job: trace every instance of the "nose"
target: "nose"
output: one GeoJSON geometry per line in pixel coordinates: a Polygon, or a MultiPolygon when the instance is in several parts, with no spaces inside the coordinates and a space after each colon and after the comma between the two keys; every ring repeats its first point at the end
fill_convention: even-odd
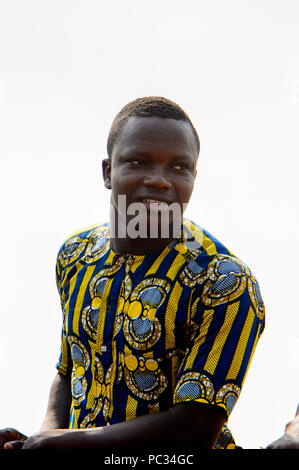
{"type": "Polygon", "coordinates": [[[144,185],[147,187],[153,187],[159,189],[170,189],[171,187],[171,183],[164,173],[163,169],[153,169],[150,174],[147,175],[144,179],[144,185]]]}

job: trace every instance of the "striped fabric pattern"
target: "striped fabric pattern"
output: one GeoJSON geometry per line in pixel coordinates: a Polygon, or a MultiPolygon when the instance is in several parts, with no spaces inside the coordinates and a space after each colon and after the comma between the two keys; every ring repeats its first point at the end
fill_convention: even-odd
{"type": "MultiPolygon", "coordinates": [[[[142,256],[115,254],[110,246],[108,224],[98,225],[71,235],[64,243],[58,253],[56,268],[57,284],[63,312],[63,323],[60,355],[57,366],[59,372],[72,377],[72,403],[69,427],[74,428],[96,427],[133,419],[138,416],[166,410],[178,403],[189,401],[212,404],[223,408],[229,416],[238,398],[258,340],[264,328],[264,306],[257,281],[249,268],[209,233],[185,218],[181,239],[172,241],[162,252],[142,256]]],[[[215,448],[234,448],[235,444],[228,427],[224,426],[215,448]]]]}

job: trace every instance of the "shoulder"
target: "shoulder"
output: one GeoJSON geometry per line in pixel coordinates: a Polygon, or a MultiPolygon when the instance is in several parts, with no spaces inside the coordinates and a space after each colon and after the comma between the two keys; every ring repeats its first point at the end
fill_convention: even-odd
{"type": "Polygon", "coordinates": [[[64,246],[72,241],[76,239],[81,240],[88,239],[94,236],[98,237],[105,234],[109,232],[109,228],[108,224],[104,223],[106,224],[97,224],[89,226],[73,232],[69,235],[67,236],[63,242],[62,246],[64,246]]]}
{"type": "Polygon", "coordinates": [[[69,265],[69,264],[78,259],[82,253],[88,251],[86,252],[90,253],[100,249],[102,244],[106,244],[109,236],[109,228],[108,224],[103,224],[99,225],[93,225],[83,229],[74,232],[67,237],[62,244],[59,249],[57,257],[58,262],[63,266],[69,265]]]}
{"type": "Polygon", "coordinates": [[[198,225],[194,222],[188,219],[184,219],[183,226],[183,234],[185,242],[187,249],[195,254],[205,254],[211,257],[217,254],[222,254],[233,255],[231,251],[222,243],[214,236],[205,229],[198,225]]]}
{"type": "Polygon", "coordinates": [[[201,298],[202,302],[205,307],[213,307],[242,299],[244,303],[250,302],[258,317],[263,319],[264,313],[264,306],[259,285],[257,279],[248,265],[234,254],[216,238],[207,231],[201,228],[189,220],[185,226],[193,237],[193,242],[191,237],[185,243],[192,256],[192,260],[188,267],[190,272],[189,276],[193,281],[197,278],[197,285],[201,287],[201,298]]]}

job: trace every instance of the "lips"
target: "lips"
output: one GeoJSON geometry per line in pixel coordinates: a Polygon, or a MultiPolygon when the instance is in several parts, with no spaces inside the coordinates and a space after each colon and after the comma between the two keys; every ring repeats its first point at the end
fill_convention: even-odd
{"type": "Polygon", "coordinates": [[[168,205],[176,201],[172,200],[168,199],[170,198],[165,198],[158,196],[146,196],[144,197],[139,197],[138,200],[143,203],[148,204],[156,205],[157,206],[163,204],[165,205],[166,204],[168,205]]]}
{"type": "Polygon", "coordinates": [[[162,201],[154,199],[152,199],[146,198],[141,201],[146,204],[154,205],[158,206],[162,204],[167,204],[163,201],[162,201]]]}

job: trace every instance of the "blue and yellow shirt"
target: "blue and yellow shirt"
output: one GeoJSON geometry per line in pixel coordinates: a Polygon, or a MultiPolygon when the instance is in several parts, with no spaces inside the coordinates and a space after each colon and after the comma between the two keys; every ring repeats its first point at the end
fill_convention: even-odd
{"type": "MultiPolygon", "coordinates": [[[[185,218],[182,239],[171,242],[162,252],[141,256],[116,254],[110,246],[108,225],[95,226],[69,237],[59,251],[56,265],[57,281],[63,313],[61,352],[57,367],[59,372],[72,377],[72,402],[69,428],[95,427],[130,420],[138,416],[166,410],[178,403],[189,401],[212,404],[223,408],[229,416],[240,393],[244,379],[258,340],[264,328],[264,307],[257,281],[249,268],[206,231],[185,218]]],[[[215,447],[234,447],[234,440],[225,425],[215,447]]]]}

